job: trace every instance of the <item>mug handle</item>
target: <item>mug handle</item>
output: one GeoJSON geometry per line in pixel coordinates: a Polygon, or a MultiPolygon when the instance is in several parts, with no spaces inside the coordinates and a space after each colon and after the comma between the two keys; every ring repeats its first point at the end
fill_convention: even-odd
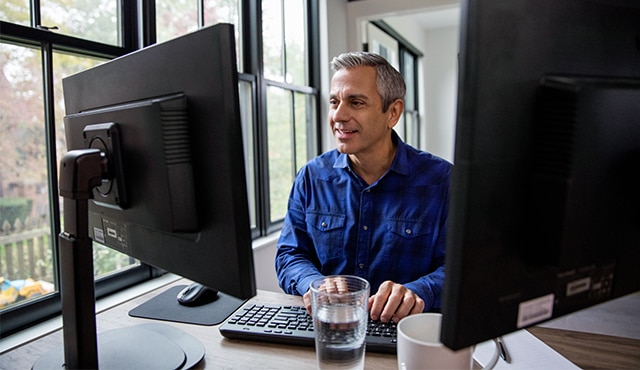
{"type": "MultiPolygon", "coordinates": [[[[505,353],[506,356],[506,354],[501,338],[495,338],[491,340],[494,342],[495,346],[494,351],[490,359],[487,363],[482,369],[489,369],[489,370],[494,368],[498,361],[501,353],[505,353]]],[[[472,355],[472,366],[471,366],[473,369],[473,364],[474,360],[472,355]]]]}

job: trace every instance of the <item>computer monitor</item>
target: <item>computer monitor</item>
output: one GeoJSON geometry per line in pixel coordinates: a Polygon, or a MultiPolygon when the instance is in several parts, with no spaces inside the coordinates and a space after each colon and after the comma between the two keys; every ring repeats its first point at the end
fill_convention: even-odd
{"type": "Polygon", "coordinates": [[[93,199],[88,201],[88,228],[91,239],[156,267],[190,279],[237,299],[237,305],[218,307],[214,301],[209,310],[224,309],[222,320],[245,300],[256,294],[239,101],[234,32],[232,24],[220,24],[140,50],[63,79],[66,112],[65,127],[68,150],[73,152],[94,148],[105,154],[108,176],[93,192],[93,199]]]}
{"type": "Polygon", "coordinates": [[[640,67],[640,4],[636,1],[566,0],[540,0],[478,1],[463,1],[461,24],[457,133],[449,215],[446,268],[442,307],[442,340],[449,348],[458,349],[640,290],[640,67]]]}

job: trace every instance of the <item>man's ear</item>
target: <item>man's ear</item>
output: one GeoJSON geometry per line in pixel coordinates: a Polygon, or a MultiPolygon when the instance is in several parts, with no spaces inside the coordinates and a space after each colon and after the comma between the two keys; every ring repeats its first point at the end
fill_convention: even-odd
{"type": "Polygon", "coordinates": [[[403,112],[404,108],[404,101],[401,99],[397,99],[391,103],[387,111],[388,119],[388,127],[393,129],[398,122],[403,112]]]}

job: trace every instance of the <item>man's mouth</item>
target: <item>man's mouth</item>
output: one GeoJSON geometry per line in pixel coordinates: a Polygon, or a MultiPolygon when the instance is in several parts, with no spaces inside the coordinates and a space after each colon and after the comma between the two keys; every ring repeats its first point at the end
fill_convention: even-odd
{"type": "Polygon", "coordinates": [[[338,139],[347,139],[352,137],[359,131],[354,130],[340,129],[335,129],[335,134],[338,139]]]}

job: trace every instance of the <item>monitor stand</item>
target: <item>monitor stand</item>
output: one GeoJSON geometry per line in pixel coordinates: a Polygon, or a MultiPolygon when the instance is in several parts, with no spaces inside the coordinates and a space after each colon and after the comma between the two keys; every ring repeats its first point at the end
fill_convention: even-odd
{"type": "Polygon", "coordinates": [[[194,338],[176,328],[158,324],[143,325],[109,331],[97,336],[95,314],[95,297],[92,244],[88,230],[88,202],[93,196],[93,188],[100,185],[103,178],[109,178],[107,161],[103,153],[96,149],[69,151],[61,160],[59,190],[64,202],[64,229],[59,236],[59,251],[61,276],[60,287],[62,306],[63,332],[63,352],[58,348],[42,356],[34,365],[33,369],[62,368],[111,368],[115,369],[136,368],[179,368],[193,366],[204,357],[204,346],[194,338]]]}

